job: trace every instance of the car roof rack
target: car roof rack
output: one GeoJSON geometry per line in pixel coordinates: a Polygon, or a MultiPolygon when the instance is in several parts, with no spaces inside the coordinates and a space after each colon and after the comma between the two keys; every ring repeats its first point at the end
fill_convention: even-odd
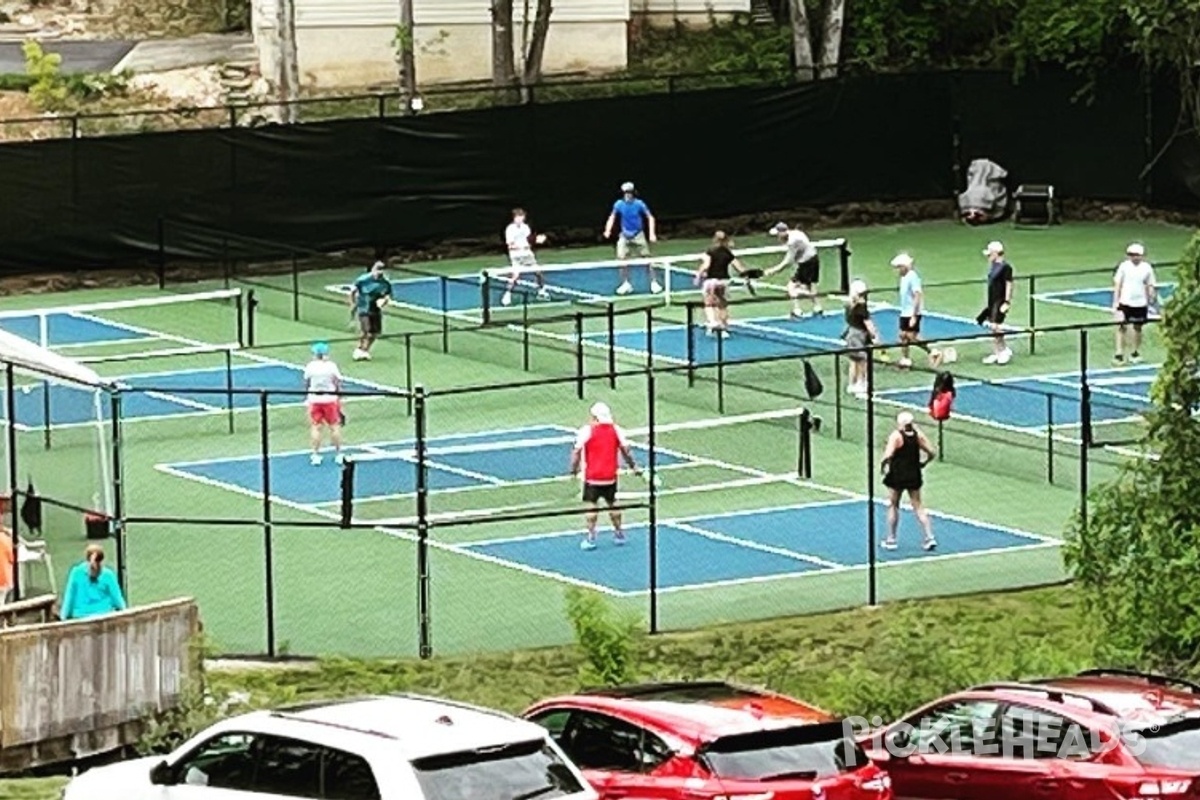
{"type": "Polygon", "coordinates": [[[1096,668],[1079,672],[1077,677],[1126,677],[1143,679],[1153,686],[1174,687],[1184,689],[1193,694],[1200,694],[1200,684],[1195,683],[1184,679],[1130,669],[1116,668],[1096,668]]]}
{"type": "Polygon", "coordinates": [[[977,685],[967,691],[1007,691],[1030,692],[1044,695],[1053,702],[1065,703],[1069,698],[1086,702],[1095,712],[1119,717],[1120,715],[1112,706],[1082,693],[1065,690],[1036,683],[1010,682],[994,682],[977,685]]]}

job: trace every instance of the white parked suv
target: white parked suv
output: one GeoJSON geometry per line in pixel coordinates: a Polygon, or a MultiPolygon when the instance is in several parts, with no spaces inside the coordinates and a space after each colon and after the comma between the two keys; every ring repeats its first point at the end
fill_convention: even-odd
{"type": "Polygon", "coordinates": [[[242,714],[213,725],[165,757],[143,758],[91,769],[69,782],[63,800],[255,800],[259,798],[318,798],[334,800],[596,800],[598,796],[542,727],[506,714],[474,706],[414,695],[394,695],[315,703],[283,709],[242,714]]]}

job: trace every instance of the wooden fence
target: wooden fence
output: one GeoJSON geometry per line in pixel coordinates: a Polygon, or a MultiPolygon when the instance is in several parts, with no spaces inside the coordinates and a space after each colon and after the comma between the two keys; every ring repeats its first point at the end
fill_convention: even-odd
{"type": "Polygon", "coordinates": [[[198,608],[192,599],[178,599],[91,619],[0,627],[0,773],[78,759],[115,750],[135,742],[148,718],[176,707],[200,663],[194,640],[200,629],[198,608]]]}

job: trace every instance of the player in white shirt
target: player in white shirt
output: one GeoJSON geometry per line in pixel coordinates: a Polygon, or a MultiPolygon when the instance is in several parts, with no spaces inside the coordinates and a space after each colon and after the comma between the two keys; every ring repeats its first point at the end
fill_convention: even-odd
{"type": "Polygon", "coordinates": [[[526,212],[520,208],[515,208],[512,213],[513,217],[512,221],[506,228],[505,237],[511,265],[510,277],[504,294],[501,301],[505,307],[512,303],[512,291],[523,272],[534,270],[538,289],[538,298],[547,299],[549,295],[545,285],[543,273],[537,269],[537,263],[532,248],[531,239],[538,244],[545,244],[546,236],[540,233],[535,237],[526,221],[526,212]]]}
{"type": "Polygon", "coordinates": [[[310,461],[315,466],[321,464],[322,426],[328,427],[337,463],[342,463],[342,414],[339,394],[343,383],[343,378],[338,367],[329,357],[329,345],[319,341],[312,346],[313,358],[305,368],[303,376],[307,393],[306,404],[309,416],[312,451],[310,461]]]}
{"type": "Polygon", "coordinates": [[[769,234],[776,237],[785,244],[787,249],[781,262],[776,266],[765,271],[764,276],[776,274],[789,266],[793,268],[793,273],[787,285],[787,292],[793,302],[792,317],[799,318],[805,316],[801,302],[808,297],[812,302],[812,313],[817,316],[823,312],[816,295],[820,268],[818,250],[805,233],[798,229],[790,229],[784,222],[779,222],[770,229],[769,234]]]}
{"type": "Polygon", "coordinates": [[[1142,329],[1149,316],[1150,307],[1155,304],[1157,292],[1154,269],[1151,264],[1144,260],[1145,251],[1143,245],[1134,242],[1127,247],[1126,259],[1119,264],[1115,273],[1112,308],[1120,324],[1117,329],[1114,362],[1119,365],[1126,362],[1137,363],[1141,360],[1142,329]]]}

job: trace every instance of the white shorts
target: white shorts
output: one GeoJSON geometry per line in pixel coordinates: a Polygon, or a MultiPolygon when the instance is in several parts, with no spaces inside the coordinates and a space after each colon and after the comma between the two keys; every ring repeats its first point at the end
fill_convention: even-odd
{"type": "Polygon", "coordinates": [[[514,252],[510,253],[510,262],[513,272],[518,274],[522,271],[534,269],[538,266],[534,254],[530,251],[514,252]]]}
{"type": "Polygon", "coordinates": [[[616,245],[616,255],[618,260],[625,260],[630,257],[631,252],[636,252],[637,257],[649,257],[649,248],[646,237],[644,233],[639,233],[631,237],[627,237],[622,234],[617,240],[616,245]]]}

